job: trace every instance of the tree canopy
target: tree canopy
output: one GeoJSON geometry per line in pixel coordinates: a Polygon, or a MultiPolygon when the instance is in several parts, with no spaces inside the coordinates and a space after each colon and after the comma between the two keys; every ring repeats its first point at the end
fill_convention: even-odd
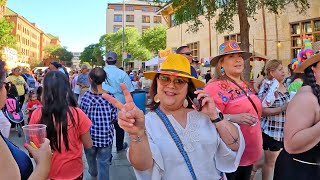
{"type": "Polygon", "coordinates": [[[88,63],[92,66],[96,65],[99,66],[103,66],[104,64],[101,48],[100,44],[96,43],[98,44],[92,44],[86,47],[85,48],[83,52],[81,54],[80,59],[81,63],[87,62],[88,63]]]}
{"type": "MultiPolygon", "coordinates": [[[[307,0],[203,0],[199,1],[193,0],[153,0],[153,2],[160,3],[171,3],[175,11],[174,14],[174,20],[176,24],[180,24],[188,22],[189,27],[188,31],[195,32],[203,25],[201,19],[200,21],[200,16],[205,16],[206,20],[212,20],[215,16],[215,27],[218,32],[222,33],[226,31],[232,31],[234,28],[233,24],[235,24],[233,20],[234,16],[238,15],[240,27],[241,45],[242,50],[249,51],[249,33],[250,25],[247,18],[253,18],[257,11],[263,8],[268,10],[276,14],[280,13],[283,10],[290,4],[291,4],[296,8],[299,13],[305,12],[310,6],[307,0]]],[[[249,61],[246,61],[245,66],[245,77],[248,81],[250,72],[250,66],[249,61]]]]}
{"type": "Polygon", "coordinates": [[[0,47],[1,51],[4,47],[7,47],[16,48],[16,38],[11,34],[14,26],[14,23],[8,22],[7,19],[4,18],[0,18],[0,47]]]}
{"type": "Polygon", "coordinates": [[[163,25],[159,24],[159,25],[150,28],[144,31],[141,38],[141,44],[145,46],[148,50],[154,53],[156,53],[160,50],[164,50],[166,47],[166,29],[163,25]]]}
{"type": "MultiPolygon", "coordinates": [[[[126,27],[125,29],[124,27],[125,36],[124,43],[125,41],[124,48],[125,46],[124,51],[129,54],[131,55],[131,59],[144,60],[150,59],[153,55],[141,42],[141,35],[138,31],[137,28],[130,27],[126,27]]],[[[118,55],[118,59],[121,60],[122,58],[122,29],[121,29],[114,33],[109,33],[102,36],[101,35],[100,41],[100,45],[105,48],[105,52],[113,51],[117,53],[118,55]]],[[[127,58],[126,56],[125,59],[127,58]]]]}

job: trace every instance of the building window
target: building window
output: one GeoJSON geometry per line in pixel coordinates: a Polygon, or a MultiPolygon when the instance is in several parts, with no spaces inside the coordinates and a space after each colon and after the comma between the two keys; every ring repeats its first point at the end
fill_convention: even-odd
{"type": "Polygon", "coordinates": [[[142,7],[141,11],[142,10],[144,12],[148,12],[149,10],[149,8],[147,7],[142,7]]]}
{"type": "Polygon", "coordinates": [[[158,8],[152,8],[153,13],[154,12],[156,12],[160,9],[158,8]]]}
{"type": "Polygon", "coordinates": [[[128,62],[128,65],[130,69],[134,69],[134,62],[128,62]]]}
{"type": "Polygon", "coordinates": [[[134,7],[132,6],[126,6],[126,11],[134,11],[134,7]]]}
{"type": "Polygon", "coordinates": [[[113,28],[113,32],[115,32],[119,30],[119,29],[123,27],[121,26],[114,26],[113,28]]]}
{"type": "Polygon", "coordinates": [[[134,15],[126,15],[126,22],[134,22],[134,15]]]}
{"type": "Polygon", "coordinates": [[[114,9],[116,11],[122,11],[122,6],[115,6],[114,9]]]}
{"type": "Polygon", "coordinates": [[[233,34],[224,36],[224,40],[225,42],[231,40],[235,40],[239,45],[241,43],[240,34],[240,33],[236,34],[233,34]]]}
{"type": "Polygon", "coordinates": [[[300,25],[298,24],[294,24],[292,25],[291,26],[291,33],[294,34],[300,34],[300,25]]]}
{"type": "Polygon", "coordinates": [[[122,22],[122,15],[120,14],[115,14],[114,17],[114,22],[122,22]]]}
{"type": "Polygon", "coordinates": [[[292,58],[296,58],[298,53],[299,53],[304,44],[303,43],[303,35],[305,34],[313,37],[312,40],[313,42],[320,41],[320,18],[316,18],[318,19],[307,20],[290,24],[291,28],[291,56],[292,58]]]}
{"type": "Polygon", "coordinates": [[[170,21],[169,26],[172,27],[176,26],[177,24],[175,20],[175,14],[171,14],[170,17],[170,21]]]}
{"type": "Polygon", "coordinates": [[[154,16],[153,18],[153,22],[156,23],[161,23],[161,16],[154,16]]]}
{"type": "Polygon", "coordinates": [[[143,26],[142,29],[142,33],[151,27],[147,26],[143,26]]]}
{"type": "Polygon", "coordinates": [[[191,50],[193,59],[200,60],[199,55],[199,51],[200,53],[199,48],[200,43],[199,42],[195,42],[193,43],[187,44],[187,45],[190,49],[191,50]]]}
{"type": "Polygon", "coordinates": [[[150,16],[143,15],[142,18],[142,23],[150,23],[150,16]]]}
{"type": "Polygon", "coordinates": [[[320,20],[316,21],[314,23],[314,31],[320,31],[320,20]]]}

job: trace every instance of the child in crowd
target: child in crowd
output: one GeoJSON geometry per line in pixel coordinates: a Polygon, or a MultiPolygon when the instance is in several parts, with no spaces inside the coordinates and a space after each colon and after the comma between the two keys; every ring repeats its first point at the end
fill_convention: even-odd
{"type": "Polygon", "coordinates": [[[34,110],[42,106],[41,102],[38,100],[38,96],[37,95],[34,91],[30,91],[29,96],[29,101],[27,103],[28,117],[28,121],[30,120],[32,113],[34,110]]]}

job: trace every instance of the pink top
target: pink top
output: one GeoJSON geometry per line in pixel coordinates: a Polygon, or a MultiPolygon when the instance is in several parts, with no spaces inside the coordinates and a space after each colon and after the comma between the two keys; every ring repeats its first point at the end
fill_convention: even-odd
{"type": "MultiPolygon", "coordinates": [[[[69,117],[68,120],[68,133],[69,151],[66,151],[64,144],[62,139],[61,153],[54,151],[52,158],[51,169],[48,178],[57,180],[68,179],[75,179],[80,176],[83,172],[82,149],[83,149],[82,145],[81,136],[89,131],[91,126],[91,121],[81,109],[77,108],[70,108],[72,114],[75,120],[77,127],[73,126],[69,117]]],[[[29,124],[38,124],[40,120],[41,116],[41,108],[35,110],[32,114],[32,116],[29,124]]]]}
{"type": "MultiPolygon", "coordinates": [[[[213,99],[216,105],[221,111],[224,114],[233,114],[248,113],[256,115],[257,114],[253,106],[249,100],[243,92],[233,83],[222,80],[218,80],[216,81],[212,81],[206,85],[205,90],[213,99]]],[[[261,102],[258,97],[254,95],[253,90],[249,89],[247,85],[243,82],[238,84],[248,93],[255,104],[258,110],[258,116],[259,120],[255,126],[239,125],[243,134],[246,144],[245,149],[240,162],[240,166],[247,166],[253,164],[261,158],[262,154],[262,134],[260,126],[260,121],[262,110],[261,102]]]]}

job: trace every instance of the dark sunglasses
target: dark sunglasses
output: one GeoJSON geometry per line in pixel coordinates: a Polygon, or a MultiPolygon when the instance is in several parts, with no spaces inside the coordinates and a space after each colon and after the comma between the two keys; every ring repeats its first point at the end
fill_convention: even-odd
{"type": "Polygon", "coordinates": [[[186,53],[182,53],[180,54],[184,54],[188,56],[192,55],[192,53],[188,52],[186,53]]]}
{"type": "Polygon", "coordinates": [[[181,78],[176,78],[172,80],[171,80],[169,76],[164,75],[160,75],[158,78],[159,81],[161,85],[166,86],[170,84],[172,82],[173,82],[176,88],[181,88],[186,84],[189,82],[181,78]]]}

